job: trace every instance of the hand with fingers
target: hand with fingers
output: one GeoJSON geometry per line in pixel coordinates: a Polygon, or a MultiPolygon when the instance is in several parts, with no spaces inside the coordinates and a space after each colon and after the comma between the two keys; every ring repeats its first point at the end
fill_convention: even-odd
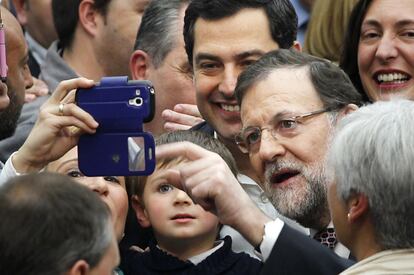
{"type": "Polygon", "coordinates": [[[76,88],[89,88],[94,85],[94,81],[83,78],[71,79],[73,80],[62,81],[48,100],[41,106],[38,118],[31,132],[23,145],[13,157],[12,162],[18,173],[24,173],[38,171],[52,161],[58,159],[77,144],[79,137],[82,133],[94,133],[98,127],[98,123],[94,120],[92,116],[77,106],[75,102],[76,88]]]}
{"type": "Polygon", "coordinates": [[[184,157],[190,160],[188,164],[182,167],[178,170],[173,170],[169,172],[170,181],[175,183],[179,177],[182,187],[193,200],[205,209],[215,214],[219,217],[221,223],[231,226],[238,231],[254,246],[258,245],[262,240],[264,229],[264,224],[271,220],[260,209],[256,207],[240,185],[223,159],[217,154],[204,149],[190,142],[181,142],[158,146],[156,149],[156,158],[171,158],[184,157]]]}
{"type": "Polygon", "coordinates": [[[166,109],[162,113],[162,118],[167,122],[164,124],[164,128],[166,131],[187,130],[196,125],[204,121],[201,117],[201,115],[196,105],[188,104],[176,104],[173,110],[166,109]]]}

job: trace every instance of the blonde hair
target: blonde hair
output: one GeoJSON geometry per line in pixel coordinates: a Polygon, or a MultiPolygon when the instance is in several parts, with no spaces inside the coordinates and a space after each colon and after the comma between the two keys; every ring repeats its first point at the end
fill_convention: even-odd
{"type": "Polygon", "coordinates": [[[312,55],[327,59],[337,63],[340,58],[343,41],[348,23],[351,12],[358,0],[316,0],[312,10],[312,14],[308,26],[304,44],[304,51],[312,55]]]}

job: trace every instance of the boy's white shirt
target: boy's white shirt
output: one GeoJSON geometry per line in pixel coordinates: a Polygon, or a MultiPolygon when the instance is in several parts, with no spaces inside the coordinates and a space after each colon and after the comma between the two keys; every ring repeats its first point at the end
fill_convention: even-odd
{"type": "Polygon", "coordinates": [[[223,240],[219,240],[215,242],[214,247],[206,251],[194,256],[189,258],[188,261],[189,261],[195,265],[197,265],[203,261],[209,256],[219,249],[224,245],[224,241],[223,240]]]}

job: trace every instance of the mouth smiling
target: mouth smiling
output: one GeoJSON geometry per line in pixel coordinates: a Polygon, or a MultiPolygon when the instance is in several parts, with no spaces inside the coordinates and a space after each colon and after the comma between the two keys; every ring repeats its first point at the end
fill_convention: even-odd
{"type": "Polygon", "coordinates": [[[411,78],[412,77],[408,74],[403,72],[398,71],[395,71],[391,72],[378,72],[374,74],[373,78],[376,83],[381,86],[396,86],[404,84],[408,82],[411,78]]]}
{"type": "Polygon", "coordinates": [[[229,112],[240,112],[240,107],[236,104],[230,104],[218,103],[218,106],[223,110],[229,112]]]}

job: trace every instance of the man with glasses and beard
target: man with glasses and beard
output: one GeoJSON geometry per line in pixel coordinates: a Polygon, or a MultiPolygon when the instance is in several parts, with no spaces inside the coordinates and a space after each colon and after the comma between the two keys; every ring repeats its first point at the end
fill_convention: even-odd
{"type": "Polygon", "coordinates": [[[173,157],[185,155],[194,161],[173,174],[181,178],[184,188],[196,203],[218,215],[222,224],[226,224],[238,230],[261,255],[265,263],[263,274],[283,273],[290,274],[337,274],[348,264],[345,259],[340,259],[332,251],[347,259],[350,252],[335,240],[327,200],[327,181],[324,165],[326,152],[337,121],[360,106],[362,99],[344,72],[328,61],[290,50],[280,49],[267,54],[251,65],[239,76],[235,92],[240,109],[242,128],[236,139],[238,146],[248,157],[259,178],[259,182],[274,206],[281,214],[293,219],[310,229],[309,235],[332,250],[326,249],[307,236],[303,235],[292,229],[280,219],[273,220],[261,212],[243,191],[235,178],[230,175],[229,169],[218,156],[190,144],[176,144],[157,148],[157,157],[173,157]]]}

